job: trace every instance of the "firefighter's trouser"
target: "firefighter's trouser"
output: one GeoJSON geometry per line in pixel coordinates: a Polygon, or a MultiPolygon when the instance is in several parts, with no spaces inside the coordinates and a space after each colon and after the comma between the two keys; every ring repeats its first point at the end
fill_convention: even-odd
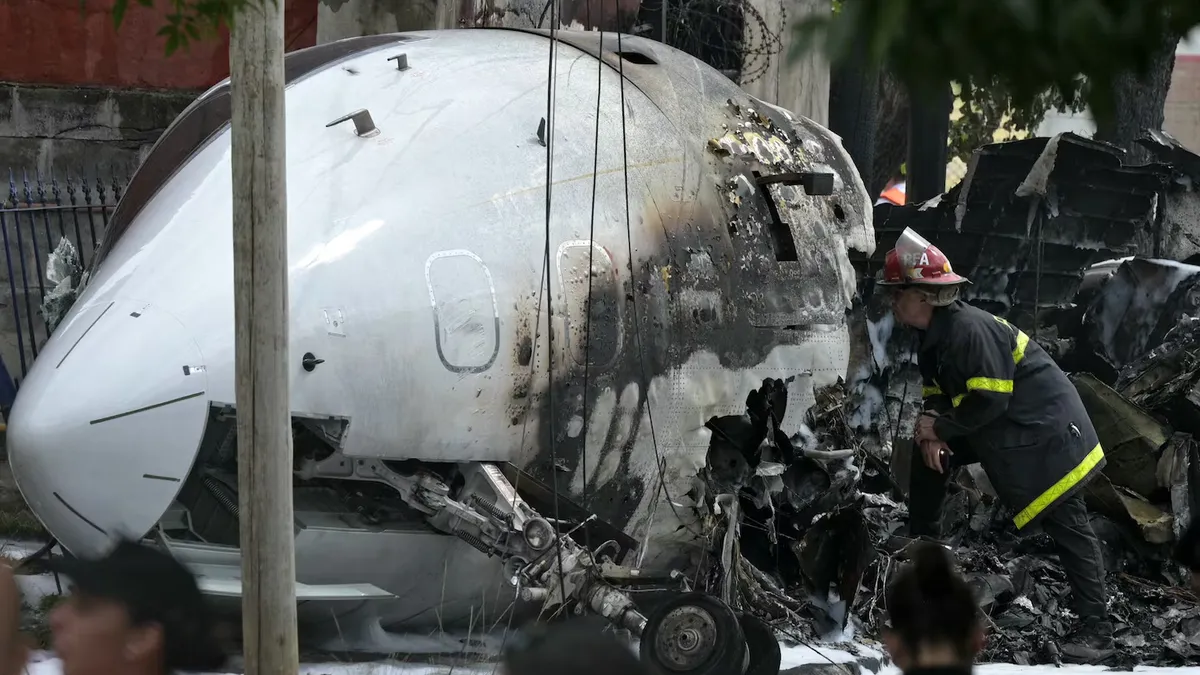
{"type": "MultiPolygon", "coordinates": [[[[1099,541],[1092,529],[1082,495],[1077,492],[1046,511],[1027,531],[1038,526],[1053,539],[1058,555],[1071,587],[1075,611],[1082,617],[1107,617],[1104,563],[1099,541]]],[[[951,472],[939,473],[926,467],[919,448],[914,445],[910,473],[909,503],[911,536],[940,537],[940,519],[948,478],[956,468],[979,461],[968,449],[955,449],[951,459],[951,472]]]]}

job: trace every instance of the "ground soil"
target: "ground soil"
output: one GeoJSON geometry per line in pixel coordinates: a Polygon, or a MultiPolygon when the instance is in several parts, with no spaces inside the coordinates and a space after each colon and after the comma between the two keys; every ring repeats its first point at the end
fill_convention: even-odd
{"type": "MultiPolygon", "coordinates": [[[[3,433],[0,431],[0,540],[35,541],[48,541],[49,536],[33,513],[27,506],[17,487],[3,449],[3,433]]],[[[47,613],[60,596],[51,594],[22,604],[22,628],[40,648],[48,645],[48,631],[45,618],[47,613]]],[[[0,553],[0,560],[15,567],[20,562],[20,553],[13,558],[0,553]]],[[[18,569],[17,574],[32,573],[35,571],[18,569]]]]}
{"type": "Polygon", "coordinates": [[[7,461],[0,461],[0,538],[28,540],[46,540],[48,536],[38,520],[27,507],[17,488],[7,461]]]}

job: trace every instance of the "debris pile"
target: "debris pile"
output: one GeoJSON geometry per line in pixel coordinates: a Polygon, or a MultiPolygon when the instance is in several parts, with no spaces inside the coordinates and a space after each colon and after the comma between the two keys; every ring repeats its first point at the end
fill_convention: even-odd
{"type": "MultiPolygon", "coordinates": [[[[786,401],[786,381],[768,380],[748,397],[746,415],[710,419],[713,436],[706,476],[714,494],[738,495],[737,502],[717,500],[716,514],[740,513],[740,529],[734,542],[721,526],[713,541],[718,542],[713,579],[734,563],[739,602],[779,628],[784,640],[836,639],[856,630],[876,636],[884,621],[883,593],[893,573],[903,564],[911,540],[897,533],[908,519],[901,488],[886,467],[861,445],[847,419],[853,414],[845,382],[821,388],[800,432],[789,438],[778,427],[786,401]]],[[[952,483],[943,512],[942,530],[964,574],[976,589],[989,623],[989,638],[982,657],[985,661],[1036,664],[1061,662],[1060,644],[1075,626],[1068,585],[1046,534],[1018,534],[1008,509],[998,502],[977,467],[965,467],[952,483]]],[[[1170,517],[1160,526],[1162,509],[1122,484],[1135,481],[1110,478],[1088,492],[1094,526],[1105,547],[1111,610],[1119,649],[1108,665],[1160,664],[1173,666],[1200,655],[1200,601],[1186,589],[1186,574],[1169,561],[1169,542],[1173,540],[1170,517]],[[1114,492],[1116,500],[1106,506],[1104,498],[1114,492]]],[[[1195,445],[1185,433],[1166,439],[1173,467],[1182,448],[1195,453],[1195,445]]]]}
{"type": "MultiPolygon", "coordinates": [[[[1020,325],[1070,374],[1096,426],[1109,463],[1084,492],[1094,528],[1102,542],[1117,646],[1106,665],[1176,665],[1200,657],[1200,601],[1188,588],[1188,574],[1170,559],[1172,543],[1200,512],[1200,274],[1200,244],[1200,200],[1200,160],[1162,133],[1143,140],[1160,161],[1146,166],[1125,166],[1117,149],[1068,134],[986,147],[977,152],[963,184],[936,200],[906,207],[878,206],[876,257],[857,262],[868,278],[900,230],[911,225],[940,247],[976,283],[968,301],[1020,325]],[[1162,258],[1125,257],[1143,251],[1162,258]]],[[[917,335],[893,324],[888,308],[873,300],[869,281],[854,314],[850,380],[819,388],[800,428],[782,429],[791,381],[767,380],[748,397],[745,415],[712,418],[709,460],[702,475],[714,502],[714,579],[733,579],[724,596],[771,621],[786,639],[835,638],[855,629],[877,635],[883,619],[882,593],[912,541],[902,536],[913,421],[920,408],[920,382],[914,366],[917,335]]],[[[958,468],[944,506],[942,528],[963,572],[976,589],[990,626],[984,660],[1025,664],[1060,663],[1064,638],[1077,626],[1066,579],[1047,535],[1018,531],[979,466],[958,468]]]]}

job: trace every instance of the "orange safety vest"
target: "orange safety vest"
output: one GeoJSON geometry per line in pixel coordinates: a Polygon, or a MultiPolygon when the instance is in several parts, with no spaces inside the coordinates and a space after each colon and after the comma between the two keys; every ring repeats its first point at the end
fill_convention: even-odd
{"type": "Polygon", "coordinates": [[[904,188],[904,183],[897,183],[884,190],[880,198],[896,205],[904,205],[906,200],[906,194],[904,188]]]}

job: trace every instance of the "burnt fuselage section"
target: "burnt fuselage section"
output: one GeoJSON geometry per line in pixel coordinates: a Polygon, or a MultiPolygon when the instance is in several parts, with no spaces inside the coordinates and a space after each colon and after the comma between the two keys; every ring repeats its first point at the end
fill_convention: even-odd
{"type": "MultiPolygon", "coordinates": [[[[845,375],[848,348],[845,314],[855,287],[848,249],[873,250],[868,197],[839,140],[821,126],[749,97],[720,73],[663,44],[613,34],[557,33],[552,113],[546,107],[548,34],[484,29],[367,37],[290,54],[287,102],[291,389],[295,434],[298,581],[308,585],[361,580],[397,594],[390,621],[448,623],[490,610],[503,575],[478,545],[430,524],[430,502],[472,493],[473,465],[497,466],[519,494],[545,516],[599,520],[574,536],[610,539],[648,568],[668,569],[696,551],[695,515],[684,496],[709,450],[708,418],[741,410],[747,392],[767,377],[793,378],[784,430],[794,434],[816,386],[845,375]],[[327,124],[361,108],[369,110],[380,133],[360,138],[350,125],[327,124]]],[[[53,534],[75,553],[101,548],[116,531],[139,535],[154,531],[174,541],[177,554],[217,567],[236,564],[233,316],[228,83],[207,92],[169,129],[131,185],[78,299],[24,383],[9,424],[9,451],[22,491],[53,534]]],[[[486,514],[482,496],[462,508],[486,514]]]]}

